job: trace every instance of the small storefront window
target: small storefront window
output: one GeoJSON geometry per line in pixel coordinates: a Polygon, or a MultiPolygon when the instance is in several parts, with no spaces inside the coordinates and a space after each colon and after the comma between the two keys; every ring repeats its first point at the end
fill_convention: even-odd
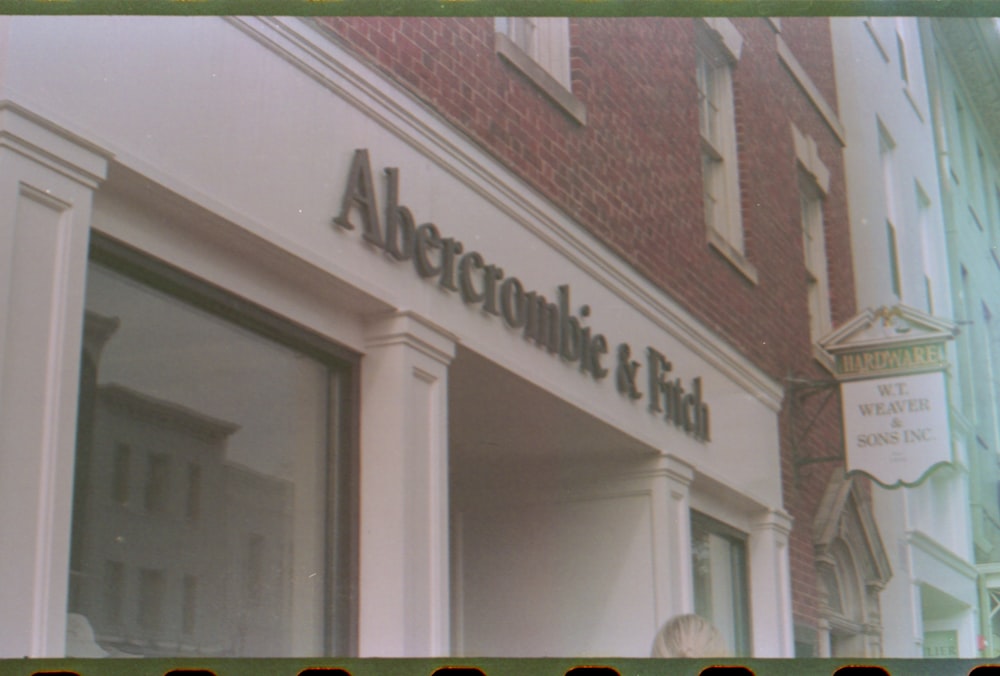
{"type": "MultiPolygon", "coordinates": [[[[318,340],[216,290],[202,288],[173,271],[154,272],[139,259],[97,249],[88,269],[74,493],[69,608],[71,627],[89,626],[96,646],[85,646],[86,653],[116,656],[299,656],[350,653],[353,628],[352,510],[347,495],[351,481],[352,362],[324,349],[318,340]]],[[[80,648],[70,640],[66,652],[80,648]]]]}
{"type": "Polygon", "coordinates": [[[737,656],[750,656],[750,637],[747,574],[746,536],[733,528],[699,513],[692,512],[691,527],[695,612],[709,620],[718,628],[733,654],[737,656]]]}

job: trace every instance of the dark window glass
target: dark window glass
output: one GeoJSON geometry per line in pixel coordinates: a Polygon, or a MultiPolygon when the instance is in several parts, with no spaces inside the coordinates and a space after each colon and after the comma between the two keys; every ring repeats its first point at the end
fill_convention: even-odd
{"type": "Polygon", "coordinates": [[[895,228],[891,222],[886,222],[886,228],[887,234],[890,275],[892,291],[898,298],[902,298],[902,288],[901,275],[899,263],[898,246],[896,232],[895,228]]]}
{"type": "Polygon", "coordinates": [[[197,519],[200,513],[201,497],[201,469],[199,464],[192,462],[188,464],[186,506],[185,510],[187,518],[192,520],[197,519]]]}
{"type": "Polygon", "coordinates": [[[183,634],[187,636],[194,634],[196,628],[197,598],[198,589],[196,576],[192,575],[185,575],[183,580],[182,601],[182,624],[181,629],[183,634]]]}
{"type": "Polygon", "coordinates": [[[114,456],[114,462],[112,470],[112,483],[111,488],[113,500],[120,505],[124,505],[128,503],[129,499],[130,470],[132,451],[130,446],[124,443],[120,443],[116,445],[114,456]]]}
{"type": "Polygon", "coordinates": [[[749,610],[747,572],[746,535],[722,523],[698,513],[692,511],[691,527],[695,612],[713,623],[720,632],[735,655],[740,656],[750,655],[749,610]]]}
{"type": "Polygon", "coordinates": [[[138,610],[137,616],[139,629],[151,634],[160,630],[161,626],[166,580],[165,573],[161,570],[144,569],[139,571],[138,610]]]}
{"type": "Polygon", "coordinates": [[[353,362],[335,348],[219,291],[200,287],[174,271],[151,264],[152,272],[134,255],[97,249],[88,271],[75,488],[69,612],[84,616],[101,648],[114,655],[302,656],[351,653],[354,633],[354,576],[351,438],[353,362]],[[125,586],[126,570],[136,570],[136,588],[125,586]],[[111,501],[94,493],[110,481],[111,501]],[[119,508],[131,498],[139,503],[133,511],[119,508]]]}
{"type": "Polygon", "coordinates": [[[152,453],[148,458],[144,495],[144,505],[147,512],[154,514],[166,511],[169,494],[170,468],[170,456],[165,453],[152,453]]]}
{"type": "Polygon", "coordinates": [[[106,617],[109,625],[116,626],[123,621],[123,602],[125,587],[125,573],[123,564],[116,561],[107,561],[105,567],[105,588],[104,592],[105,598],[106,617]]]}

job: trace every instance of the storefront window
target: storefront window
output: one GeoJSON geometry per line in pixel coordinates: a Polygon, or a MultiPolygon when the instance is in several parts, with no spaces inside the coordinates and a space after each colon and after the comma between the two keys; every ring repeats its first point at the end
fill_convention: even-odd
{"type": "MultiPolygon", "coordinates": [[[[351,478],[352,365],[310,337],[213,290],[201,289],[176,274],[151,274],[141,261],[97,250],[88,270],[74,497],[69,610],[72,626],[90,625],[97,648],[111,656],[300,656],[350,652],[352,629],[352,515],[347,495],[351,478]]],[[[70,640],[66,652],[79,648],[70,640]]]]}
{"type": "Polygon", "coordinates": [[[695,612],[711,621],[720,631],[735,656],[750,655],[749,615],[747,581],[746,536],[722,523],[693,511],[691,526],[695,612]]]}

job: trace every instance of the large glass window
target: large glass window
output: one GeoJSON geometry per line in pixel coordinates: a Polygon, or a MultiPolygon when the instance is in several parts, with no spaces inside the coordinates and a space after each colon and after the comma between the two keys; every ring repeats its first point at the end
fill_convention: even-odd
{"type": "Polygon", "coordinates": [[[200,287],[169,269],[151,273],[152,265],[107,242],[96,250],[88,270],[73,520],[69,611],[74,625],[89,624],[99,648],[110,655],[301,656],[351,652],[353,628],[352,456],[352,360],[314,338],[220,292],[200,287]]]}
{"type": "Polygon", "coordinates": [[[713,623],[723,636],[733,654],[737,656],[747,656],[751,653],[747,573],[746,535],[722,523],[696,512],[692,512],[691,527],[695,612],[713,623]]]}

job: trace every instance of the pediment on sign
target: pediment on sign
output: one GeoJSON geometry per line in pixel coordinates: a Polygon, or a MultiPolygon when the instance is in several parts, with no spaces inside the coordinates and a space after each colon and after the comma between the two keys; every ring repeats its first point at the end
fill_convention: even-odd
{"type": "Polygon", "coordinates": [[[822,349],[831,354],[881,347],[912,345],[950,340],[957,335],[957,326],[952,322],[903,305],[865,310],[820,340],[819,344],[822,349]]]}

